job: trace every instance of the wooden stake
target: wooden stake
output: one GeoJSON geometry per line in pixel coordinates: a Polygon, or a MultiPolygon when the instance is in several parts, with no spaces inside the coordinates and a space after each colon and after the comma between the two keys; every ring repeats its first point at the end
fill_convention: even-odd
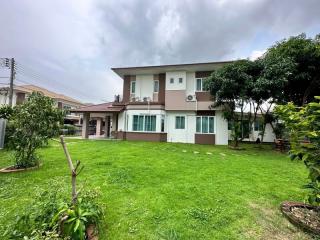
{"type": "Polygon", "coordinates": [[[76,177],[79,175],[83,168],[83,165],[77,173],[77,170],[80,165],[80,161],[76,161],[76,167],[74,167],[72,160],[65,143],[63,135],[60,136],[60,141],[64,151],[71,173],[72,181],[71,180],[72,186],[72,203],[75,204],[77,203],[77,199],[78,193],[76,190],[76,177]]]}

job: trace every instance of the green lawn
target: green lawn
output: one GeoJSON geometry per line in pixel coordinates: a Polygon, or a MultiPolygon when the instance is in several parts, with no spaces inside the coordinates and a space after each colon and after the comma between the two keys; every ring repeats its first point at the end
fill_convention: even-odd
{"type": "MultiPolygon", "coordinates": [[[[67,139],[68,147],[73,159],[81,160],[85,168],[79,177],[79,184],[83,184],[86,188],[99,187],[103,193],[102,201],[106,203],[106,213],[104,227],[99,239],[309,239],[310,237],[293,227],[280,215],[279,204],[285,200],[302,201],[306,194],[300,187],[306,183],[307,172],[301,162],[292,162],[286,155],[273,151],[267,146],[265,150],[258,149],[251,145],[246,146],[247,150],[241,151],[231,150],[224,146],[212,146],[181,144],[116,141],[88,141],[67,139]]],[[[29,172],[0,175],[0,233],[4,231],[7,224],[15,219],[15,214],[22,212],[24,207],[35,197],[35,191],[50,189],[53,180],[65,184],[66,188],[62,190],[68,194],[70,177],[63,151],[58,142],[52,142],[50,146],[39,151],[43,161],[41,169],[29,172]]],[[[10,164],[11,153],[3,150],[0,153],[0,168],[10,164]]]]}

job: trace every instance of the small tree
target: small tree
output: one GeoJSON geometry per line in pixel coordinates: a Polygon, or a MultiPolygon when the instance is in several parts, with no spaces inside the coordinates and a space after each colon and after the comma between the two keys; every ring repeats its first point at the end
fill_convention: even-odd
{"type": "Polygon", "coordinates": [[[288,131],[289,131],[291,147],[290,155],[292,159],[303,160],[309,171],[309,179],[312,181],[304,187],[311,189],[308,199],[311,204],[320,205],[320,97],[315,97],[318,102],[312,102],[302,107],[297,107],[291,102],[286,105],[280,105],[275,108],[275,113],[283,120],[288,131]]]}
{"type": "Polygon", "coordinates": [[[41,93],[33,92],[25,103],[16,106],[10,120],[10,124],[15,130],[10,139],[15,151],[15,168],[24,168],[38,165],[38,158],[35,152],[37,148],[42,146],[47,143],[49,139],[59,134],[59,130],[63,120],[64,113],[59,109],[54,106],[54,101],[48,97],[42,95],[41,93]]]}

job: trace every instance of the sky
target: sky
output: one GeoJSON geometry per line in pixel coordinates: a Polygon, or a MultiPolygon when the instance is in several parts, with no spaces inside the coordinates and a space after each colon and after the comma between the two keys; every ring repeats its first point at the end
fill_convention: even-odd
{"type": "MultiPolygon", "coordinates": [[[[253,59],[258,57],[269,47],[277,41],[304,32],[311,38],[320,32],[320,0],[314,0],[158,0],[7,0],[0,1],[0,57],[16,58],[17,66],[16,85],[30,83],[76,98],[82,102],[99,103],[113,100],[115,94],[122,94],[122,80],[110,68],[114,67],[187,63],[228,60],[247,58],[253,59]]],[[[0,73],[0,85],[7,82],[8,70],[1,68],[0,73]]]]}

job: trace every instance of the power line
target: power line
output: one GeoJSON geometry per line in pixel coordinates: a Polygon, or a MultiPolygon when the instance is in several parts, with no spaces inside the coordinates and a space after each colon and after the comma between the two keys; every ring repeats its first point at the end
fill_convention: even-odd
{"type": "MultiPolygon", "coordinates": [[[[21,65],[21,63],[18,63],[16,64],[17,74],[22,75],[26,75],[30,77],[31,77],[31,79],[41,82],[43,82],[44,78],[32,69],[29,67],[24,66],[26,65],[21,65]]],[[[64,88],[74,92],[80,93],[80,97],[81,96],[88,98],[93,98],[100,101],[101,100],[96,97],[93,97],[88,95],[77,89],[71,88],[71,87],[64,84],[63,84],[55,79],[50,78],[49,80],[53,80],[61,86],[65,87],[64,88]]],[[[30,82],[29,84],[31,84],[30,82]]]]}

